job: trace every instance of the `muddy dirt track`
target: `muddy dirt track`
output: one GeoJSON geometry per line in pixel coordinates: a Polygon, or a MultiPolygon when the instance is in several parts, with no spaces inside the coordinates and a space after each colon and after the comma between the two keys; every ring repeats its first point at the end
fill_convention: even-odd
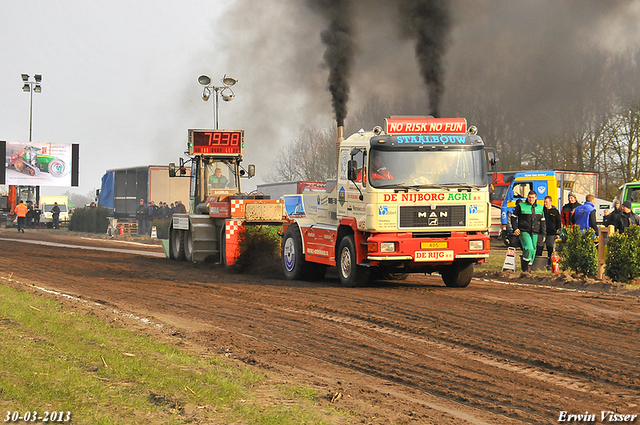
{"type": "MultiPolygon", "coordinates": [[[[601,411],[640,414],[640,297],[566,290],[477,279],[466,289],[445,288],[438,276],[416,276],[400,282],[379,282],[368,288],[342,288],[336,277],[317,282],[286,281],[263,271],[259,274],[234,274],[212,265],[196,265],[132,253],[68,248],[11,241],[5,239],[32,239],[144,251],[140,246],[59,236],[47,231],[29,231],[23,235],[9,229],[0,231],[0,282],[7,285],[10,272],[14,281],[27,282],[99,303],[91,308],[132,313],[160,324],[174,335],[295,382],[313,386],[327,399],[339,392],[344,396],[336,403],[340,409],[358,411],[358,416],[345,418],[343,423],[408,424],[488,424],[557,423],[561,410],[573,414],[593,413],[601,421],[601,411]]],[[[163,252],[157,246],[150,251],[163,252]]]]}

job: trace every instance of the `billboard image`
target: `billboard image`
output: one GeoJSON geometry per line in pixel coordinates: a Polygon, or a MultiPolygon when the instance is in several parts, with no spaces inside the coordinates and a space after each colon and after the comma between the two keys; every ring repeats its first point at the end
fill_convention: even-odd
{"type": "Polygon", "coordinates": [[[77,185],[77,166],[74,162],[74,157],[77,161],[77,145],[66,143],[38,142],[7,142],[2,142],[5,156],[4,173],[4,181],[0,184],[19,185],[48,186],[68,187],[77,185]]]}

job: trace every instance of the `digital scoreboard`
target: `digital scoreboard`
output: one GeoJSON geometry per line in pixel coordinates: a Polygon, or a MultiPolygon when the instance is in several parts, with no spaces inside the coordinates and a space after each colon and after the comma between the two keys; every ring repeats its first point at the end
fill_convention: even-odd
{"type": "Polygon", "coordinates": [[[243,156],[244,152],[244,130],[201,130],[189,129],[189,141],[188,145],[189,155],[206,155],[229,156],[243,156]]]}

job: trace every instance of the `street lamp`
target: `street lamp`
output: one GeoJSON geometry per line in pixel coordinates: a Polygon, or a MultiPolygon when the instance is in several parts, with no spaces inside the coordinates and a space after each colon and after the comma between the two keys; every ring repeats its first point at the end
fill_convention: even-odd
{"type": "Polygon", "coordinates": [[[235,98],[235,94],[231,88],[234,85],[238,82],[235,78],[230,77],[225,74],[221,81],[223,85],[221,86],[214,86],[212,83],[211,78],[206,75],[202,75],[198,78],[198,82],[203,86],[202,100],[207,101],[213,92],[215,92],[215,96],[213,100],[213,108],[215,129],[218,129],[219,103],[219,95],[222,95],[223,101],[230,101],[235,98]]]}
{"type": "Polygon", "coordinates": [[[41,87],[42,75],[38,74],[34,74],[34,81],[30,81],[29,78],[30,78],[28,74],[21,74],[23,82],[23,91],[30,92],[30,119],[29,138],[29,142],[33,141],[32,140],[32,115],[33,93],[41,93],[41,87]]]}

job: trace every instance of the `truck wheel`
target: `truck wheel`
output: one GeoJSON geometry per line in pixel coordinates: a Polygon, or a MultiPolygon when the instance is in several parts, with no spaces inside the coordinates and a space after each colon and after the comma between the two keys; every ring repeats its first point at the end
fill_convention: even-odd
{"type": "Polygon", "coordinates": [[[191,226],[190,229],[186,231],[182,232],[184,233],[184,243],[183,241],[185,259],[189,262],[193,262],[193,229],[191,226]]]}
{"type": "Polygon", "coordinates": [[[461,262],[457,263],[455,262],[451,265],[446,267],[440,271],[440,273],[444,282],[447,287],[467,287],[469,284],[473,275],[474,264],[470,262],[461,262]]]}
{"type": "Polygon", "coordinates": [[[304,280],[309,278],[309,274],[310,264],[305,260],[302,248],[302,242],[298,226],[296,224],[289,226],[283,237],[282,250],[282,257],[283,271],[286,278],[290,280],[304,280]]]}
{"type": "Polygon", "coordinates": [[[182,231],[172,227],[170,235],[170,254],[171,258],[178,260],[185,260],[185,253],[183,240],[184,236],[182,231]]]}
{"type": "Polygon", "coordinates": [[[338,268],[342,285],[348,287],[353,287],[364,286],[368,283],[370,275],[370,271],[368,267],[359,266],[357,263],[357,255],[353,236],[350,235],[345,237],[341,240],[338,252],[338,268]]]}

